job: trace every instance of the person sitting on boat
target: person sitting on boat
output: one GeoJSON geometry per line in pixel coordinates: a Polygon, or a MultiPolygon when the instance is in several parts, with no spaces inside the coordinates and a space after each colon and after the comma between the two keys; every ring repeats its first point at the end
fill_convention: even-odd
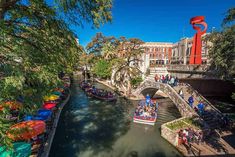
{"type": "Polygon", "coordinates": [[[151,116],[154,117],[155,116],[155,112],[153,111],[151,111],[151,116]]]}
{"type": "Polygon", "coordinates": [[[108,96],[107,94],[108,97],[113,97],[113,96],[112,92],[108,92],[108,96]]]}
{"type": "Polygon", "coordinates": [[[144,111],[142,108],[140,108],[139,113],[139,115],[142,115],[144,111]]]}
{"type": "Polygon", "coordinates": [[[145,118],[150,116],[149,112],[143,112],[143,115],[145,118]]]}
{"type": "Polygon", "coordinates": [[[92,89],[95,94],[96,92],[97,91],[95,86],[92,86],[92,89]]]}
{"type": "Polygon", "coordinates": [[[139,113],[139,109],[137,108],[136,107],[135,114],[137,116],[141,115],[139,113]]]}
{"type": "Polygon", "coordinates": [[[148,106],[150,102],[151,99],[148,93],[146,96],[146,105],[148,106]]]}

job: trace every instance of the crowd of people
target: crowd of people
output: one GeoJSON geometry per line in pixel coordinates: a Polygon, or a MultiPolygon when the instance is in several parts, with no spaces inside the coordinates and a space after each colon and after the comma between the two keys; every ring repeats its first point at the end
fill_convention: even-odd
{"type": "Polygon", "coordinates": [[[181,129],[178,133],[179,137],[178,142],[178,144],[186,144],[190,145],[192,143],[197,143],[197,144],[201,143],[203,139],[203,135],[202,131],[191,129],[193,128],[187,128],[185,129],[181,129]]]}
{"type": "Polygon", "coordinates": [[[172,86],[173,88],[173,86],[177,86],[179,82],[179,81],[178,77],[172,76],[168,74],[164,76],[165,75],[160,75],[160,76],[156,74],[155,77],[155,81],[163,83],[166,83],[172,86]]]}
{"type": "Polygon", "coordinates": [[[138,105],[135,111],[135,116],[139,116],[147,118],[150,117],[156,117],[158,107],[158,103],[155,103],[151,100],[149,95],[147,93],[146,99],[145,101],[141,101],[138,105]]]}

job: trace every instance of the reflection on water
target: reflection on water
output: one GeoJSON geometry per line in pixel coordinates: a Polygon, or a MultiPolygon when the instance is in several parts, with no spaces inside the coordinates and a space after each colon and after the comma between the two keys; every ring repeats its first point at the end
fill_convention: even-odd
{"type": "Polygon", "coordinates": [[[134,110],[134,108],[137,102],[130,102],[120,97],[116,102],[106,102],[91,98],[88,98],[79,87],[78,82],[74,81],[72,89],[72,94],[71,99],[62,112],[58,127],[55,136],[50,154],[50,157],[129,157],[177,157],[181,156],[176,149],[164,140],[160,135],[160,126],[161,124],[179,117],[180,115],[173,103],[168,99],[158,100],[159,104],[159,117],[155,126],[151,126],[140,124],[136,124],[132,122],[132,117],[134,110]]]}

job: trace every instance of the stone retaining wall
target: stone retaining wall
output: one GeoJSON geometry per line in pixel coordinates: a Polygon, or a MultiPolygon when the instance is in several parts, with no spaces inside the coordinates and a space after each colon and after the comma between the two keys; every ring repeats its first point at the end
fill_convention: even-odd
{"type": "Polygon", "coordinates": [[[187,117],[183,117],[163,124],[161,126],[161,136],[168,141],[168,142],[177,147],[178,145],[178,133],[168,128],[166,125],[169,124],[179,121],[187,117]]]}

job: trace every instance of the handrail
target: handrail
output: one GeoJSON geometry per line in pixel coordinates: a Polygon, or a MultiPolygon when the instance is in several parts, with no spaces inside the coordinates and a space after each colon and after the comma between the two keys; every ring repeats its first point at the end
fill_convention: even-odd
{"type": "Polygon", "coordinates": [[[195,93],[197,95],[202,99],[204,100],[202,101],[204,101],[215,111],[221,115],[219,116],[223,116],[224,115],[220,112],[222,111],[220,111],[213,105],[203,96],[189,84],[187,83],[185,83],[186,85],[192,89],[195,93]]]}
{"type": "Polygon", "coordinates": [[[171,90],[175,92],[175,96],[176,94],[177,96],[180,100],[184,102],[185,105],[186,103],[187,109],[188,107],[190,111],[191,109],[191,113],[192,112],[197,116],[199,117],[199,115],[190,107],[189,106],[185,99],[184,99],[180,96],[179,95],[174,88],[172,88],[169,84],[165,84],[169,87],[170,87],[171,90]]]}
{"type": "Polygon", "coordinates": [[[201,150],[193,145],[192,143],[191,145],[191,149],[190,147],[191,151],[193,148],[195,152],[196,151],[197,154],[194,154],[193,150],[192,153],[196,156],[200,156],[201,154],[201,150]]]}

